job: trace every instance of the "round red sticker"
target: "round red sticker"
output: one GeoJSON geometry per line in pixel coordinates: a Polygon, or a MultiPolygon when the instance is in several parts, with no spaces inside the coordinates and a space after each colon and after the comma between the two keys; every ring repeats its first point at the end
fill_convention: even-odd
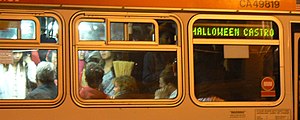
{"type": "Polygon", "coordinates": [[[269,77],[267,77],[263,78],[263,80],[261,81],[261,85],[262,89],[266,91],[270,91],[273,90],[273,89],[275,85],[273,78],[269,77]]]}

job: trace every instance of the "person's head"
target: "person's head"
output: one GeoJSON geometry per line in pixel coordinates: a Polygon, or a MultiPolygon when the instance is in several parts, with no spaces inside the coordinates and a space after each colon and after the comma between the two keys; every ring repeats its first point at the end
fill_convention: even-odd
{"type": "Polygon", "coordinates": [[[101,67],[99,63],[94,62],[90,62],[86,64],[86,68],[85,73],[86,77],[86,81],[89,87],[94,88],[98,88],[99,86],[102,82],[102,78],[104,74],[103,68],[101,67]]]}
{"type": "Polygon", "coordinates": [[[110,51],[100,51],[101,58],[104,60],[108,59],[112,59],[113,57],[113,53],[110,51]]]}
{"type": "Polygon", "coordinates": [[[23,52],[16,50],[14,50],[13,53],[13,63],[15,64],[21,61],[23,57],[23,52]]]}
{"type": "Polygon", "coordinates": [[[177,86],[177,80],[175,75],[174,74],[173,70],[173,66],[172,64],[168,64],[160,74],[159,86],[162,87],[166,86],[164,85],[168,85],[170,84],[175,86],[176,88],[177,86]]]}
{"type": "Polygon", "coordinates": [[[114,89],[115,93],[121,92],[123,91],[132,92],[136,92],[137,90],[137,84],[135,78],[131,76],[125,75],[123,76],[121,76],[114,78],[113,82],[114,84],[114,89]]]}
{"type": "Polygon", "coordinates": [[[162,23],[159,27],[159,34],[160,44],[175,44],[176,40],[175,42],[174,36],[176,35],[175,29],[172,25],[172,23],[164,22],[166,23],[162,23]]]}
{"type": "Polygon", "coordinates": [[[85,55],[85,51],[78,51],[78,56],[79,60],[84,60],[85,58],[84,59],[85,55]]]}
{"type": "Polygon", "coordinates": [[[37,65],[36,74],[36,78],[39,82],[44,83],[49,83],[54,82],[55,78],[55,69],[53,63],[49,62],[41,61],[43,62],[41,62],[37,65]]]}

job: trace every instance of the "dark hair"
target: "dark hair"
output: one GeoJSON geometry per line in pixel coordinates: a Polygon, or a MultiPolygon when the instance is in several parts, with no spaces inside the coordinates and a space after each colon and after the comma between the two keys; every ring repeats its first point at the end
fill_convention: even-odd
{"type": "Polygon", "coordinates": [[[101,67],[99,63],[93,62],[88,62],[86,65],[85,75],[86,77],[86,81],[89,87],[90,87],[94,88],[99,86],[102,82],[102,78],[104,74],[103,68],[101,67]]]}
{"type": "Polygon", "coordinates": [[[54,66],[51,62],[47,62],[43,61],[41,62],[37,65],[36,78],[38,80],[43,83],[46,83],[53,82],[55,78],[55,71],[54,66]]]}
{"type": "Polygon", "coordinates": [[[168,84],[169,83],[173,84],[173,85],[177,86],[177,80],[174,72],[173,71],[173,64],[167,64],[163,71],[160,73],[160,78],[162,78],[164,82],[168,84]]]}
{"type": "MultiPolygon", "coordinates": [[[[20,65],[20,69],[21,71],[25,71],[26,67],[25,61],[24,63],[23,61],[24,57],[28,54],[24,54],[23,52],[12,52],[15,53],[22,53],[22,55],[20,59],[17,63],[17,65],[20,65]]],[[[5,64],[3,65],[6,72],[7,70],[8,72],[9,66],[9,64],[5,64]]]]}

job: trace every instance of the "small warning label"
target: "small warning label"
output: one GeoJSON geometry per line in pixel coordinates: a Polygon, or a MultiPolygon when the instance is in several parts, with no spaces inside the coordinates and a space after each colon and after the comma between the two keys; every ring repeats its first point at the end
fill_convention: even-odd
{"type": "Polygon", "coordinates": [[[255,115],[257,116],[255,116],[256,120],[290,120],[291,118],[291,114],[289,109],[258,109],[255,111],[255,115]]]}
{"type": "Polygon", "coordinates": [[[0,50],[0,64],[12,64],[13,63],[13,59],[12,50],[0,50]]]}

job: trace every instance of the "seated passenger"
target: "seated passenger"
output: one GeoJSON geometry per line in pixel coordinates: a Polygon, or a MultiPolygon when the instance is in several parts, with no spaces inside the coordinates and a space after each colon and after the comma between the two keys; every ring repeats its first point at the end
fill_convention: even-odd
{"type": "Polygon", "coordinates": [[[131,76],[125,75],[123,76],[121,76],[114,78],[113,82],[114,84],[114,91],[115,93],[113,97],[115,99],[131,99],[139,97],[137,96],[138,90],[135,78],[131,76]]]}
{"type": "Polygon", "coordinates": [[[99,63],[93,62],[89,62],[88,64],[87,62],[85,73],[85,79],[88,85],[89,86],[83,87],[82,87],[79,93],[80,97],[84,99],[104,99],[109,97],[102,91],[102,88],[99,88],[99,87],[102,82],[102,78],[104,74],[104,72],[102,68],[99,63]]]}
{"type": "Polygon", "coordinates": [[[168,64],[162,72],[161,72],[159,81],[159,85],[160,89],[156,90],[155,95],[155,99],[162,99],[175,98],[177,95],[177,80],[176,75],[173,71],[173,66],[172,64],[168,64]]]}
{"type": "Polygon", "coordinates": [[[28,94],[25,99],[55,99],[57,96],[57,87],[54,82],[55,78],[55,69],[53,63],[49,62],[42,62],[37,65],[37,71],[36,75],[37,85],[38,87],[28,94]]]}

